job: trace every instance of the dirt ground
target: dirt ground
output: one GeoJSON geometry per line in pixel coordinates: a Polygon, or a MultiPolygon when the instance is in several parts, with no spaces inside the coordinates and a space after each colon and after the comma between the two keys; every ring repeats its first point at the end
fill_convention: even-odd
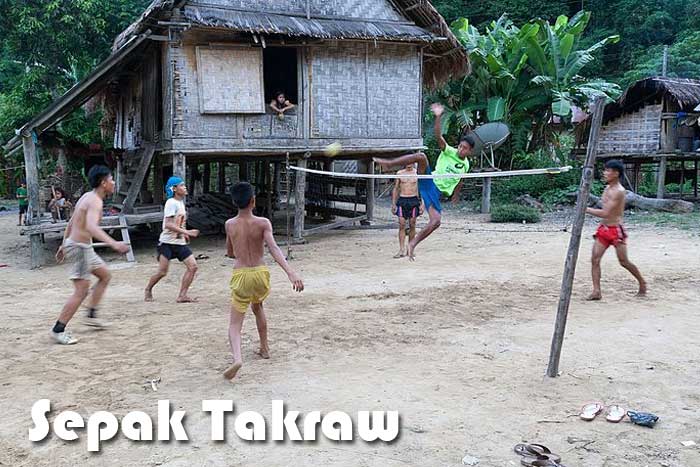
{"type": "Polygon", "coordinates": [[[70,348],[52,344],[47,334],[70,290],[65,266],[49,265],[37,271],[28,270],[28,240],[17,235],[15,214],[0,218],[0,273],[2,288],[0,414],[0,464],[11,466],[267,466],[459,466],[466,455],[480,459],[479,466],[517,466],[521,460],[511,449],[520,441],[542,442],[563,456],[565,466],[700,467],[700,448],[682,446],[681,441],[700,441],[700,345],[697,328],[700,311],[700,239],[697,232],[630,225],[630,255],[649,280],[650,297],[635,298],[636,285],[610,251],[603,263],[603,302],[588,304],[592,223],[586,225],[559,378],[544,378],[569,233],[556,232],[557,222],[535,226],[548,232],[483,232],[492,229],[524,230],[528,227],[486,225],[481,217],[447,211],[444,226],[418,249],[417,263],[394,259],[395,235],[392,230],[338,231],[312,238],[308,244],[293,247],[293,266],[302,272],[308,290],[294,295],[282,271],[271,263],[273,292],[267,303],[273,358],[267,362],[256,357],[257,336],[251,315],[244,328],[244,367],[233,384],[220,376],[230,360],[227,338],[230,262],[224,255],[222,238],[196,240],[192,248],[211,257],[202,261],[192,292],[201,303],[177,306],[174,301],[182,267],[173,265],[172,274],[155,291],[156,303],[143,303],[142,290],[155,265],[153,240],[138,242],[137,265],[129,268],[108,253],[115,274],[101,313],[115,324],[104,332],[89,331],[76,322],[69,327],[82,342],[70,348]],[[402,418],[400,439],[393,443],[245,443],[230,430],[226,443],[210,441],[210,420],[200,409],[203,399],[232,399],[238,413],[250,409],[269,416],[271,399],[283,399],[291,411],[399,410],[402,418]],[[164,398],[188,413],[185,424],[190,443],[133,443],[122,438],[105,445],[101,455],[88,455],[84,433],[78,442],[67,443],[54,437],[35,445],[28,441],[31,405],[40,398],[50,398],[55,412],[72,409],[86,417],[101,409],[122,416],[135,409],[155,416],[157,401],[164,398]],[[591,401],[620,404],[629,409],[655,412],[661,418],[655,429],[606,422],[602,416],[588,424],[576,416],[581,405],[591,401]],[[158,393],[144,387],[146,380],[162,378],[158,393]]]}

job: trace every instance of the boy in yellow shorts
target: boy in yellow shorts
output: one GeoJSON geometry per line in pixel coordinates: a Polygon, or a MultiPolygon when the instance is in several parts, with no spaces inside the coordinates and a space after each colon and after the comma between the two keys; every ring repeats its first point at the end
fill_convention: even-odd
{"type": "Polygon", "coordinates": [[[246,311],[250,305],[256,318],[256,323],[260,339],[260,348],[258,354],[265,359],[269,359],[269,347],[267,337],[267,322],[263,307],[263,303],[270,293],[270,273],[263,260],[265,244],[274,259],[286,273],[295,291],[300,292],[305,288],[301,278],[289,265],[275,241],[270,220],[253,215],[255,200],[254,189],[248,182],[242,182],[235,185],[231,190],[232,199],[239,211],[237,216],[226,223],[227,246],[227,255],[235,259],[233,275],[230,283],[232,301],[229,334],[233,363],[224,373],[226,379],[233,379],[242,366],[241,345],[241,331],[246,311]]]}

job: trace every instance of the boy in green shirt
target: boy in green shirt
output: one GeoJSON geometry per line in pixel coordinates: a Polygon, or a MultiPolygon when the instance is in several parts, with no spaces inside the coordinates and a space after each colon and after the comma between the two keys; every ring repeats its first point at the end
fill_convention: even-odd
{"type": "MultiPolygon", "coordinates": [[[[440,103],[435,103],[430,107],[435,117],[434,130],[441,152],[436,163],[435,172],[432,172],[426,155],[422,153],[411,154],[392,159],[374,158],[375,162],[385,169],[395,166],[406,166],[413,163],[418,163],[418,174],[452,174],[461,175],[469,172],[470,166],[468,157],[472,152],[475,143],[472,137],[467,135],[462,137],[457,149],[448,145],[441,132],[441,118],[444,112],[444,108],[440,103]]],[[[463,183],[461,178],[440,178],[438,179],[418,179],[419,190],[429,216],[429,221],[426,227],[422,229],[414,239],[409,242],[408,255],[412,262],[415,258],[414,251],[416,246],[440,226],[442,208],[440,202],[440,194],[450,197],[455,204],[459,199],[463,183]]]]}
{"type": "Polygon", "coordinates": [[[18,226],[23,225],[23,215],[26,221],[26,213],[28,209],[28,197],[27,190],[25,182],[21,182],[20,186],[16,191],[16,196],[18,200],[19,208],[19,221],[18,226]]]}

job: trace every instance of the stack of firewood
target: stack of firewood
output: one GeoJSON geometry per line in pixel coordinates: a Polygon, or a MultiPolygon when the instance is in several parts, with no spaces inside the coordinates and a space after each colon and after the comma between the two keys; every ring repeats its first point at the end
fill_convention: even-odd
{"type": "Polygon", "coordinates": [[[189,228],[198,229],[204,234],[221,233],[224,231],[224,225],[227,220],[235,216],[237,211],[228,195],[216,193],[206,193],[196,197],[188,199],[188,216],[187,223],[189,228]]]}

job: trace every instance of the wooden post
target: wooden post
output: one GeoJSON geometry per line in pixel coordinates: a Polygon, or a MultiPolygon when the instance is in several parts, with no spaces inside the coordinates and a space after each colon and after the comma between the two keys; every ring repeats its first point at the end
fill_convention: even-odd
{"type": "Polygon", "coordinates": [[[683,200],[683,188],[685,181],[685,160],[681,161],[681,175],[680,182],[679,195],[679,199],[683,200]]]}
{"type": "Polygon", "coordinates": [[[226,194],[226,162],[218,162],[218,183],[217,188],[219,193],[226,194]]]}
{"type": "Polygon", "coordinates": [[[211,173],[211,163],[208,162],[204,164],[202,184],[202,192],[205,193],[209,193],[210,191],[211,173]]]}
{"type": "Polygon", "coordinates": [[[248,170],[248,163],[246,162],[239,162],[239,181],[249,181],[248,170]]]}
{"type": "Polygon", "coordinates": [[[164,187],[165,183],[163,175],[163,159],[159,154],[154,156],[154,184],[153,197],[154,203],[160,205],[164,203],[164,187]]]}
{"type": "Polygon", "coordinates": [[[274,179],[273,198],[275,201],[274,205],[274,209],[278,209],[281,204],[280,194],[282,185],[281,176],[281,163],[275,162],[274,164],[273,181],[274,179]]]}
{"type": "Polygon", "coordinates": [[[186,179],[186,159],[183,153],[173,153],[173,176],[177,176],[184,180],[186,179]]]}
{"type": "MultiPolygon", "coordinates": [[[[26,180],[28,196],[28,202],[27,223],[31,225],[40,223],[40,196],[39,177],[36,147],[33,131],[22,134],[26,180]]],[[[41,266],[42,258],[41,235],[34,234],[30,236],[31,268],[35,269],[41,266]]]]}
{"type": "Polygon", "coordinates": [[[481,214],[489,214],[491,210],[491,202],[492,182],[492,178],[488,177],[483,179],[482,196],[481,214]]]}
{"type": "Polygon", "coordinates": [[[573,284],[580,246],[587,205],[594,176],[594,169],[599,135],[602,122],[605,104],[605,98],[597,98],[594,104],[594,109],[587,151],[587,155],[579,188],[571,237],[567,253],[552,343],[547,373],[548,377],[557,377],[559,372],[559,365],[570,303],[573,284]]]}
{"type": "Polygon", "coordinates": [[[696,159],[694,163],[694,198],[696,198],[697,200],[698,194],[698,166],[698,160],[696,159]]]}
{"type": "MultiPolygon", "coordinates": [[[[295,197],[294,237],[296,239],[302,239],[304,229],[305,207],[306,175],[306,173],[297,171],[296,174],[295,197]]],[[[306,158],[303,158],[298,161],[298,167],[306,169],[307,165],[307,161],[306,158]]]]}
{"type": "Polygon", "coordinates": [[[272,168],[269,162],[265,162],[264,165],[267,196],[267,207],[268,218],[272,223],[274,220],[273,200],[274,194],[274,188],[272,168]]]}
{"type": "MultiPolygon", "coordinates": [[[[375,203],[375,179],[369,178],[367,181],[367,198],[366,207],[367,223],[373,222],[375,203]]],[[[371,159],[367,161],[367,174],[373,175],[375,172],[375,168],[374,163],[371,159]]]]}
{"type": "Polygon", "coordinates": [[[662,156],[660,162],[658,172],[658,176],[657,199],[663,199],[665,192],[665,184],[667,164],[667,156],[662,156]]]}

